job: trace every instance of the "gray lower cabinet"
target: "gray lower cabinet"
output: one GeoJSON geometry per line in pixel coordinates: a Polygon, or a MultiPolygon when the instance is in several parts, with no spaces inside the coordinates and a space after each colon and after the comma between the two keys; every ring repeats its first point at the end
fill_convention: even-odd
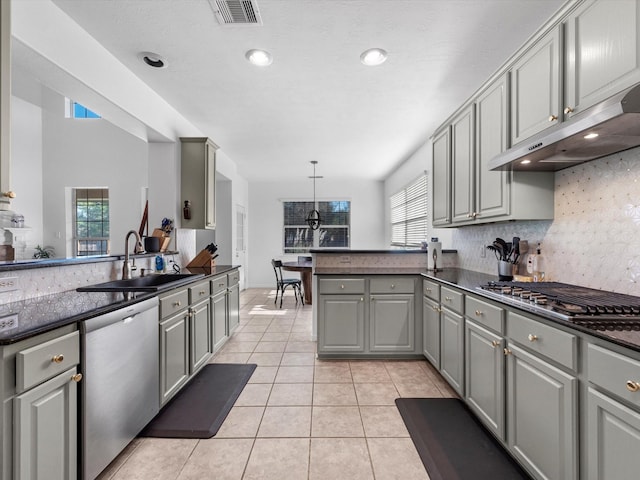
{"type": "Polygon", "coordinates": [[[640,451],[640,356],[636,354],[634,358],[598,345],[589,344],[586,351],[588,384],[587,395],[587,420],[586,439],[587,445],[586,454],[588,465],[588,480],[620,480],[638,477],[638,463],[637,456],[640,451]]]}
{"type": "Polygon", "coordinates": [[[503,337],[484,328],[471,320],[465,319],[465,399],[469,407],[492,433],[501,440],[505,441],[505,357],[503,353],[504,343],[503,337]]]}
{"type": "Polygon", "coordinates": [[[5,480],[65,480],[77,478],[78,451],[77,447],[78,425],[78,383],[82,378],[78,371],[80,360],[79,332],[73,324],[11,344],[0,345],[0,375],[3,380],[0,384],[0,450],[2,454],[0,465],[0,479],[5,480]]]}
{"type": "Polygon", "coordinates": [[[415,348],[415,323],[414,294],[377,294],[370,297],[369,333],[369,350],[373,352],[413,352],[415,348]]]}
{"type": "Polygon", "coordinates": [[[213,296],[211,300],[213,321],[212,322],[213,347],[214,351],[218,351],[224,344],[227,341],[228,337],[226,325],[227,298],[225,293],[221,292],[213,296]]]}
{"type": "Polygon", "coordinates": [[[189,317],[186,311],[164,320],[160,324],[160,402],[163,406],[186,383],[189,377],[189,317]]]}
{"type": "Polygon", "coordinates": [[[590,387],[588,391],[587,405],[588,413],[587,420],[588,424],[587,435],[588,448],[587,452],[588,472],[588,480],[625,480],[638,477],[638,463],[637,456],[640,451],[640,413],[626,406],[613,398],[590,387]]]}
{"type": "Polygon", "coordinates": [[[213,350],[212,345],[213,337],[211,333],[211,303],[208,297],[206,299],[189,308],[189,330],[190,350],[189,370],[190,374],[194,374],[207,363],[213,350]]]}
{"type": "Polygon", "coordinates": [[[507,391],[508,447],[517,460],[539,479],[569,480],[578,478],[577,461],[578,457],[577,424],[578,410],[577,393],[578,381],[576,377],[565,372],[539,357],[529,353],[516,345],[507,345],[507,391]]]}
{"type": "Polygon", "coordinates": [[[464,395],[464,358],[463,354],[464,344],[464,320],[463,316],[453,311],[443,307],[440,316],[440,373],[450,384],[459,395],[464,395]]]}
{"type": "Polygon", "coordinates": [[[364,298],[362,293],[354,295],[319,295],[318,315],[319,319],[318,326],[318,351],[330,353],[361,353],[365,351],[364,319],[364,298]]]}
{"type": "Polygon", "coordinates": [[[77,383],[73,380],[77,374],[77,368],[74,367],[40,385],[14,398],[14,445],[15,451],[14,480],[28,479],[66,480],[77,478],[77,383]]]}
{"type": "MultiPolygon", "coordinates": [[[[230,335],[238,328],[240,320],[239,309],[239,284],[237,283],[234,285],[230,285],[228,289],[227,295],[228,299],[227,305],[228,321],[228,330],[230,335]]],[[[231,281],[231,275],[230,278],[231,281]]]]}
{"type": "Polygon", "coordinates": [[[423,352],[426,358],[432,363],[435,368],[440,369],[440,307],[439,303],[427,297],[423,297],[423,352]]]}

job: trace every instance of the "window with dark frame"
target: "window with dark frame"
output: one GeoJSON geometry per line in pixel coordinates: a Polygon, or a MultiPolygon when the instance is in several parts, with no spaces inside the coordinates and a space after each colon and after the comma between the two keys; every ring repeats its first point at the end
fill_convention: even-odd
{"type": "Polygon", "coordinates": [[[74,240],[75,256],[105,255],[110,253],[109,226],[109,204],[108,189],[98,188],[74,188],[73,193],[74,219],[74,240]]]}
{"type": "Polygon", "coordinates": [[[350,244],[350,201],[337,200],[335,201],[317,201],[315,205],[313,201],[283,201],[284,230],[283,235],[283,253],[307,253],[312,248],[348,248],[350,244]],[[321,224],[318,230],[312,230],[306,222],[307,214],[315,208],[320,212],[321,224]]]}
{"type": "Polygon", "coordinates": [[[426,172],[401,190],[390,197],[391,223],[391,246],[415,247],[421,246],[421,242],[427,239],[429,223],[428,210],[428,178],[426,172]]]}

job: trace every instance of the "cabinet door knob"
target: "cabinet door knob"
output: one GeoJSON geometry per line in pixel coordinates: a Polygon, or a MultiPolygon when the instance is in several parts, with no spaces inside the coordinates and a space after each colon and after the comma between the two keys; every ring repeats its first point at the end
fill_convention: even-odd
{"type": "Polygon", "coordinates": [[[341,284],[340,288],[343,289],[345,288],[344,284],[341,284]]]}
{"type": "Polygon", "coordinates": [[[565,115],[566,114],[569,114],[574,112],[574,109],[570,107],[566,107],[564,110],[565,115]]]}
{"type": "Polygon", "coordinates": [[[637,392],[639,389],[640,391],[640,382],[632,381],[633,380],[628,380],[626,383],[626,387],[628,391],[633,392],[637,392]]]}
{"type": "Polygon", "coordinates": [[[181,306],[181,302],[179,301],[177,301],[173,303],[174,308],[175,307],[179,307],[181,306]]]}
{"type": "Polygon", "coordinates": [[[71,380],[77,383],[81,381],[83,377],[82,373],[78,373],[73,375],[72,374],[71,380]]]}
{"type": "Polygon", "coordinates": [[[550,123],[551,122],[556,121],[558,119],[557,115],[550,115],[548,119],[550,123]]]}
{"type": "Polygon", "coordinates": [[[496,349],[495,348],[499,346],[501,342],[497,340],[494,340],[491,342],[492,348],[496,349]]]}
{"type": "Polygon", "coordinates": [[[432,291],[432,289],[430,288],[425,288],[425,292],[427,293],[431,293],[432,291]]]}
{"type": "Polygon", "coordinates": [[[533,334],[529,334],[528,336],[528,340],[531,342],[534,342],[538,340],[538,339],[537,335],[533,334]]]}
{"type": "Polygon", "coordinates": [[[361,296],[360,301],[363,302],[364,300],[363,296],[362,298],[361,296]]]}
{"type": "Polygon", "coordinates": [[[64,356],[63,354],[60,354],[53,356],[51,360],[54,363],[62,363],[64,360],[64,356]]]}
{"type": "Polygon", "coordinates": [[[506,348],[505,349],[504,347],[503,352],[505,356],[513,354],[512,353],[512,351],[510,349],[506,348]]]}
{"type": "Polygon", "coordinates": [[[452,298],[450,297],[445,297],[445,301],[451,302],[452,300],[452,298]]]}
{"type": "Polygon", "coordinates": [[[475,315],[478,316],[482,316],[483,314],[483,312],[479,310],[475,310],[475,315]]]}
{"type": "Polygon", "coordinates": [[[395,284],[391,284],[390,287],[392,289],[396,288],[395,287],[395,284]]]}
{"type": "Polygon", "coordinates": [[[12,198],[16,198],[16,193],[12,191],[6,191],[8,192],[3,192],[2,195],[3,197],[12,198]]]}

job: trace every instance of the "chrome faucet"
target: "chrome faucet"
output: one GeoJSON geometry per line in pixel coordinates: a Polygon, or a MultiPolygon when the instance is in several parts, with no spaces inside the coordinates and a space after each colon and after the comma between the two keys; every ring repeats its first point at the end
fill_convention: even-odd
{"type": "Polygon", "coordinates": [[[122,279],[131,279],[131,273],[132,269],[129,260],[129,239],[132,234],[135,235],[136,241],[134,248],[134,254],[142,253],[144,252],[144,248],[141,241],[140,235],[135,230],[131,230],[126,234],[125,241],[125,257],[122,272],[122,279]]]}

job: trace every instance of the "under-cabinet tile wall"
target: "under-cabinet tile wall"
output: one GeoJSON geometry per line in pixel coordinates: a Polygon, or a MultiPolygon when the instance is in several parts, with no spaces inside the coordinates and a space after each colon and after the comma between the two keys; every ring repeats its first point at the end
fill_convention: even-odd
{"type": "MultiPolygon", "coordinates": [[[[537,242],[542,242],[542,249],[546,262],[546,274],[548,279],[640,296],[640,174],[640,148],[631,150],[565,169],[555,173],[555,212],[553,221],[521,222],[458,228],[453,237],[453,247],[458,249],[459,267],[492,274],[497,272],[496,260],[492,252],[487,251],[485,259],[480,256],[483,246],[489,244],[498,236],[509,242],[514,235],[529,241],[530,253],[534,252],[537,242]]],[[[519,272],[527,273],[523,261],[519,272]]]]}

